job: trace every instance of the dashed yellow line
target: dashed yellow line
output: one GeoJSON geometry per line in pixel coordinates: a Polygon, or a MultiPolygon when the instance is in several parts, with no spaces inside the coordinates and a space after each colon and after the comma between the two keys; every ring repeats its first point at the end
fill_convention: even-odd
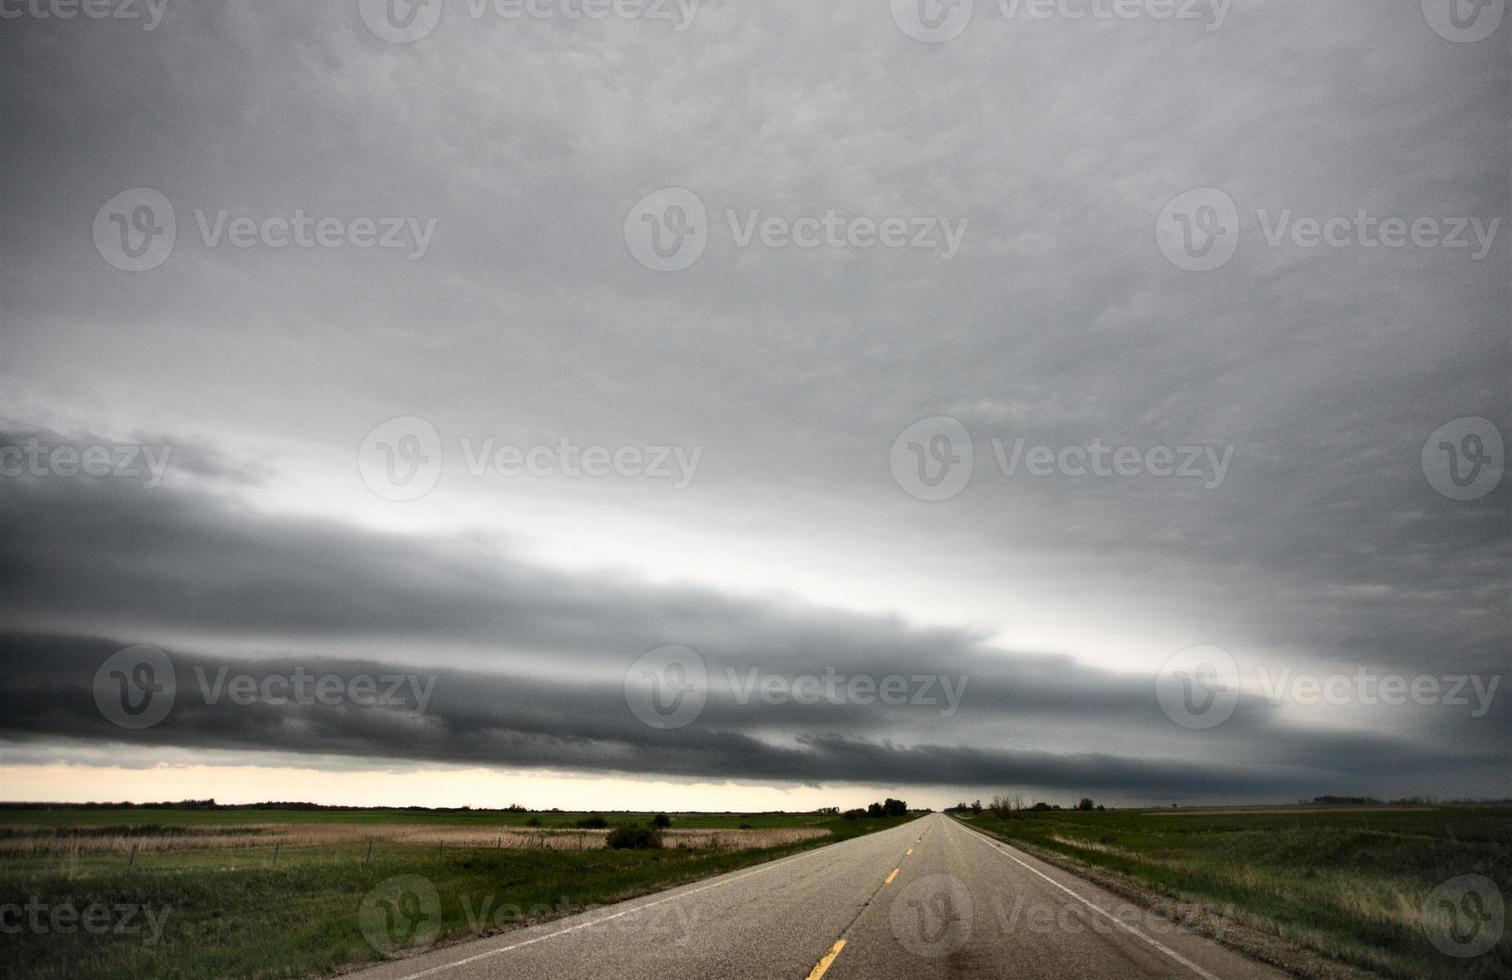
{"type": "Polygon", "coordinates": [[[906,852],[906,855],[912,855],[913,851],[913,848],[908,848],[906,852]]]}
{"type": "Polygon", "coordinates": [[[808,975],[807,980],[819,980],[827,971],[846,944],[846,940],[842,938],[836,941],[826,954],[821,958],[813,969],[808,975]]]}
{"type": "Polygon", "coordinates": [[[884,884],[891,884],[898,874],[900,869],[895,867],[885,880],[884,884]]]}

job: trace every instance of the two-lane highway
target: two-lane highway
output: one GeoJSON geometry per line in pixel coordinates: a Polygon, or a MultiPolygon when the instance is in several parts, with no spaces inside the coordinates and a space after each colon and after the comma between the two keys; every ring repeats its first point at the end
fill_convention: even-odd
{"type": "Polygon", "coordinates": [[[1130,904],[1076,877],[967,828],[941,813],[894,828],[613,906],[388,963],[357,975],[368,980],[613,977],[617,980],[677,978],[869,978],[958,977],[1071,978],[1082,980],[1183,977],[1210,980],[1271,980],[1284,975],[1130,904]]]}

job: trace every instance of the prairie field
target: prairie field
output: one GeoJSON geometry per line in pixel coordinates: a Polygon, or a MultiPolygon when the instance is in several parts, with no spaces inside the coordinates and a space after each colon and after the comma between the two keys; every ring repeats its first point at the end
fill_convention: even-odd
{"type": "MultiPolygon", "coordinates": [[[[0,906],[11,921],[29,923],[0,944],[0,976],[22,978],[90,978],[305,977],[380,959],[397,951],[375,943],[359,918],[364,901],[397,879],[422,879],[436,890],[438,942],[482,935],[549,919],[887,827],[908,818],[846,820],[832,814],[672,814],[657,846],[615,850],[605,844],[615,827],[648,825],[652,813],[501,812],[55,808],[0,810],[0,906]],[[578,827],[598,816],[608,827],[578,827]]],[[[698,924],[667,921],[669,943],[698,924]]]]}
{"type": "Polygon", "coordinates": [[[1480,875],[1494,882],[1502,895],[1512,894],[1512,806],[1446,805],[1377,805],[1090,811],[1021,811],[1002,818],[989,811],[958,814],[972,826],[1005,839],[1119,875],[1165,895],[1214,907],[1241,922],[1341,962],[1391,977],[1478,980],[1512,976],[1512,941],[1505,932],[1490,951],[1467,958],[1443,953],[1430,940],[1424,910],[1436,888],[1459,875],[1480,875]]]}

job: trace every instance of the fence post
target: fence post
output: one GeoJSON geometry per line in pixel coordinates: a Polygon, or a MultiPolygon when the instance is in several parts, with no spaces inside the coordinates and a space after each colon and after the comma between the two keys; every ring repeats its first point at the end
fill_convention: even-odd
{"type": "Polygon", "coordinates": [[[276,868],[281,844],[279,843],[275,843],[272,859],[272,867],[276,868]]]}
{"type": "Polygon", "coordinates": [[[134,862],[137,851],[137,845],[133,844],[130,851],[127,870],[130,871],[134,866],[134,862]]]}
{"type": "Polygon", "coordinates": [[[369,838],[367,845],[367,851],[364,860],[364,865],[370,864],[372,852],[373,844],[372,838],[369,838]]]}

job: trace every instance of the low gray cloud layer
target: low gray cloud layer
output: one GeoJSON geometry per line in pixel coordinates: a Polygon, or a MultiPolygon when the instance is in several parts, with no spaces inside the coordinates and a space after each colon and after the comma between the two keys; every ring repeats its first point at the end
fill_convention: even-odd
{"type": "Polygon", "coordinates": [[[1232,4],[1216,19],[1030,17],[981,0],[958,38],[921,44],[883,2],[699,4],[690,21],[493,16],[492,7],[447,0],[432,31],[403,44],[370,29],[358,1],[170,0],[158,21],[20,16],[0,30],[0,246],[0,427],[56,445],[132,442],[174,450],[163,484],[80,475],[0,476],[0,624],[35,685],[5,729],[28,742],[116,736],[78,696],[89,658],[117,643],[156,642],[183,663],[375,661],[438,677],[434,706],[419,724],[377,714],[178,710],[142,744],[255,747],[386,757],[805,781],[857,778],[1123,786],[1131,793],[1290,797],[1309,790],[1508,795],[1503,697],[1482,716],[1415,705],[1300,709],[1246,693],[1229,722],[1203,733],[1174,726],[1154,702],[1152,673],[1176,649],[1216,643],[1253,669],[1498,676],[1512,647],[1512,477],[1473,501],[1436,493],[1420,462],[1428,435],[1452,420],[1478,416],[1512,439],[1508,264],[1512,235],[1508,23],[1484,40],[1449,37],[1417,1],[1361,9],[1353,0],[1232,4]],[[619,688],[634,658],[665,643],[691,646],[713,667],[797,675],[818,669],[970,676],[953,716],[881,707],[739,704],[717,687],[697,724],[677,734],[637,725],[619,688]],[[521,445],[686,446],[702,453],[688,487],[652,480],[511,479],[468,475],[461,439],[521,445]],[[1002,474],[993,449],[1019,439],[1041,446],[1195,446],[1230,455],[1222,479],[1002,474]],[[795,220],[833,213],[849,218],[938,218],[963,231],[957,251],[742,245],[730,217],[795,220]],[[419,416],[441,433],[446,476],[425,500],[384,501],[358,479],[357,449],[377,424],[419,416]],[[959,495],[934,503],[911,497],[889,471],[889,447],[910,424],[941,415],[970,432],[977,466],[959,495]],[[1228,195],[1238,212],[1233,257],[1209,273],[1180,269],[1160,250],[1156,219],[1176,196],[1208,187],[1228,195]],[[625,238],[638,201],[671,186],[707,207],[707,243],[689,268],[652,272],[625,238]],[[92,233],[115,196],[141,187],[161,193],[178,225],[172,254],[146,272],[122,271],[92,233]],[[1476,223],[1489,237],[1479,248],[1371,245],[1353,236],[1357,216],[1476,223]],[[232,243],[230,221],[330,217],[348,237],[329,248],[232,243]],[[357,248],[356,220],[424,230],[424,249],[357,248]],[[1270,230],[1348,217],[1345,244],[1307,247],[1270,230]]]}
{"type": "Polygon", "coordinates": [[[1081,667],[1068,657],[998,649],[966,631],[912,628],[899,621],[815,607],[729,599],[716,593],[553,572],[462,541],[434,540],[252,513],[224,493],[182,484],[146,489],[115,479],[51,482],[46,479],[16,481],[0,508],[10,533],[0,547],[4,620],[29,627],[0,642],[12,704],[0,728],[13,741],[101,739],[143,749],[171,746],[808,783],[854,782],[952,786],[1090,787],[1146,798],[1248,798],[1428,783],[1445,786],[1444,771],[1484,778],[1506,766],[1504,698],[1479,717],[1438,705],[1426,729],[1410,733],[1406,710],[1389,709],[1377,719],[1402,721],[1400,733],[1310,727],[1282,718],[1276,706],[1250,692],[1219,729],[1186,731],[1161,712],[1153,677],[1081,667]],[[132,643],[160,643],[172,657],[178,693],[165,720],[144,731],[124,730],[110,722],[95,700],[96,674],[109,655],[132,643]],[[625,675],[641,653],[668,643],[693,647],[708,667],[708,702],[690,725],[662,731],[639,721],[626,699],[625,675]],[[302,702],[263,680],[296,675],[405,677],[391,704],[302,702]],[[803,703],[795,697],[761,698],[758,679],[824,675],[870,678],[865,694],[803,703]],[[875,697],[876,685],[891,675],[907,683],[894,704],[875,697]],[[233,698],[225,678],[246,674],[259,694],[233,698]],[[109,633],[77,634],[81,623],[115,624],[109,633]]]}

